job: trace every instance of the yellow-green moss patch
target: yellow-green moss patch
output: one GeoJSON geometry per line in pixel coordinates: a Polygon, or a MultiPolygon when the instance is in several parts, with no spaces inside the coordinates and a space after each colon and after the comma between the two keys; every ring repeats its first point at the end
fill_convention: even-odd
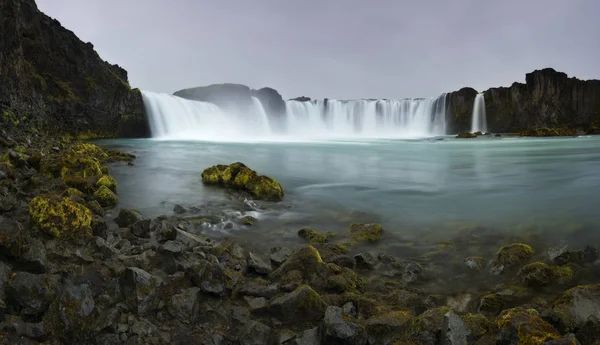
{"type": "Polygon", "coordinates": [[[101,186],[93,195],[100,205],[104,207],[113,207],[117,205],[119,201],[119,199],[117,195],[111,191],[108,187],[104,186],[101,186]]]}
{"type": "Polygon", "coordinates": [[[518,264],[528,260],[532,258],[535,252],[532,247],[526,244],[518,243],[514,243],[503,247],[498,250],[496,259],[499,263],[508,267],[514,266],[518,264]]]}
{"type": "Polygon", "coordinates": [[[49,194],[47,195],[40,195],[31,200],[29,207],[29,213],[33,224],[54,237],[67,238],[79,238],[87,235],[91,235],[91,227],[92,213],[88,208],[72,201],[68,198],[64,198],[54,195],[49,194]]]}
{"type": "Polygon", "coordinates": [[[384,233],[384,231],[380,225],[376,223],[366,224],[354,223],[350,225],[348,232],[349,235],[354,242],[375,242],[380,240],[384,233]]]}
{"type": "Polygon", "coordinates": [[[111,191],[116,192],[117,185],[117,181],[112,177],[107,175],[104,175],[96,182],[96,186],[99,187],[104,186],[110,189],[111,191]]]}
{"type": "Polygon", "coordinates": [[[298,231],[298,236],[303,239],[309,242],[310,243],[318,243],[322,244],[327,242],[327,237],[324,235],[311,228],[303,228],[298,231]]]}

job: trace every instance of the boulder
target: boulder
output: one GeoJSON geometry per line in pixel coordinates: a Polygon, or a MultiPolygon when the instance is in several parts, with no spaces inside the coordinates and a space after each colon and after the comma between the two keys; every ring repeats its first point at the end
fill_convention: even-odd
{"type": "Polygon", "coordinates": [[[228,166],[224,165],[218,165],[205,169],[202,173],[202,180],[204,184],[213,185],[217,185],[244,191],[249,193],[255,198],[259,200],[277,201],[281,201],[284,194],[283,189],[277,181],[267,176],[258,175],[255,171],[250,169],[243,164],[238,162],[228,166]]]}
{"type": "Polygon", "coordinates": [[[322,234],[311,228],[303,228],[298,231],[298,237],[299,237],[305,240],[310,243],[326,243],[328,240],[326,236],[322,234]]]}
{"type": "Polygon", "coordinates": [[[72,342],[90,340],[85,338],[93,328],[95,321],[96,311],[95,303],[91,289],[88,284],[82,284],[76,285],[69,282],[64,286],[61,294],[57,301],[53,303],[49,311],[44,317],[44,323],[55,336],[59,336],[72,342]]]}
{"type": "Polygon", "coordinates": [[[365,329],[357,323],[349,321],[347,316],[344,316],[342,308],[333,306],[331,306],[326,309],[325,316],[321,325],[321,340],[322,344],[328,344],[367,345],[367,335],[365,329]]]}
{"type": "Polygon", "coordinates": [[[558,324],[561,329],[570,332],[575,331],[583,327],[588,319],[594,317],[600,320],[600,283],[593,285],[588,285],[578,286],[567,291],[553,304],[551,315],[552,319],[558,324]]]}
{"type": "Polygon", "coordinates": [[[468,344],[467,340],[471,333],[470,329],[466,325],[460,317],[455,313],[451,311],[444,315],[444,322],[442,330],[442,345],[466,345],[468,344]]]}
{"type": "Polygon", "coordinates": [[[372,270],[376,269],[380,265],[379,257],[378,253],[373,251],[366,252],[360,253],[354,256],[357,268],[372,270]]]}
{"type": "Polygon", "coordinates": [[[313,322],[321,319],[325,310],[326,305],[320,295],[307,285],[304,285],[299,287],[293,292],[282,295],[271,302],[267,308],[269,313],[285,323],[294,324],[298,325],[309,322],[313,322]]]}
{"type": "Polygon", "coordinates": [[[45,313],[49,306],[56,296],[58,283],[57,278],[53,276],[48,276],[40,274],[33,274],[25,272],[17,272],[12,279],[6,291],[7,295],[7,303],[21,310],[21,315],[36,316],[40,316],[45,313]]]}
{"type": "Polygon", "coordinates": [[[477,138],[478,135],[476,133],[466,132],[461,132],[454,138],[462,139],[477,138]]]}
{"type": "Polygon", "coordinates": [[[498,251],[496,255],[496,261],[500,264],[506,267],[512,267],[522,263],[532,258],[535,251],[528,245],[520,243],[514,243],[507,246],[501,247],[498,251]]]}
{"type": "Polygon", "coordinates": [[[127,267],[122,275],[120,283],[123,295],[125,296],[125,301],[128,307],[137,314],[141,315],[145,315],[155,311],[158,307],[159,302],[160,288],[163,284],[162,279],[136,267],[127,267]]]}
{"type": "Polygon", "coordinates": [[[238,337],[240,345],[261,345],[268,344],[271,331],[269,327],[259,322],[251,320],[247,323],[240,329],[238,337]]]}
{"type": "Polygon", "coordinates": [[[530,309],[525,310],[521,308],[515,308],[504,312],[501,316],[499,323],[498,321],[499,332],[497,336],[497,343],[514,345],[521,344],[549,344],[565,345],[574,343],[571,335],[562,336],[554,327],[542,319],[537,311],[530,309]]]}
{"type": "Polygon", "coordinates": [[[271,273],[272,271],[271,265],[263,260],[259,257],[251,252],[250,252],[248,256],[247,265],[248,265],[248,269],[251,270],[256,273],[259,274],[267,275],[271,273]]]}
{"type": "Polygon", "coordinates": [[[548,266],[547,264],[540,262],[534,262],[523,267],[519,270],[517,275],[521,282],[523,284],[527,286],[536,287],[544,286],[556,282],[563,282],[569,281],[572,277],[572,269],[568,266],[548,266]]]}
{"type": "Polygon", "coordinates": [[[76,239],[86,236],[91,236],[92,232],[91,226],[92,214],[90,210],[81,204],[73,202],[68,198],[62,198],[53,194],[39,195],[32,199],[29,205],[29,213],[31,217],[32,224],[36,226],[53,237],[76,239]]]}
{"type": "Polygon", "coordinates": [[[291,256],[293,252],[290,248],[286,247],[273,247],[275,248],[271,248],[271,253],[270,258],[269,256],[271,262],[274,266],[278,267],[284,262],[291,256]]]}
{"type": "Polygon", "coordinates": [[[369,344],[391,344],[402,339],[402,340],[406,340],[406,334],[409,333],[412,327],[413,317],[409,312],[403,311],[395,311],[374,316],[368,319],[366,323],[366,331],[369,344]]]}
{"type": "Polygon", "coordinates": [[[190,267],[186,270],[186,274],[194,284],[196,286],[200,288],[203,292],[220,296],[224,296],[228,291],[232,291],[242,275],[238,272],[226,268],[222,265],[218,263],[212,263],[202,259],[200,262],[190,267]]]}
{"type": "Polygon", "coordinates": [[[296,336],[295,344],[298,345],[319,345],[321,344],[320,340],[319,329],[317,328],[312,328],[299,333],[296,336]]]}
{"type": "Polygon", "coordinates": [[[138,211],[130,209],[121,209],[118,215],[115,219],[115,221],[119,227],[129,227],[138,222],[142,220],[143,220],[143,216],[138,211]]]}
{"type": "Polygon", "coordinates": [[[119,199],[117,195],[107,187],[106,186],[102,186],[96,190],[93,195],[96,200],[103,207],[113,207],[117,205],[119,201],[119,199]]]}
{"type": "Polygon", "coordinates": [[[380,225],[376,223],[366,224],[356,223],[352,223],[349,228],[348,233],[353,242],[357,243],[364,242],[374,242],[378,241],[383,237],[384,231],[380,225]]]}
{"type": "Polygon", "coordinates": [[[172,296],[167,304],[167,308],[170,315],[180,321],[186,324],[194,324],[194,323],[198,316],[199,309],[199,305],[202,300],[201,291],[199,287],[194,287],[183,290],[183,292],[172,296]]]}

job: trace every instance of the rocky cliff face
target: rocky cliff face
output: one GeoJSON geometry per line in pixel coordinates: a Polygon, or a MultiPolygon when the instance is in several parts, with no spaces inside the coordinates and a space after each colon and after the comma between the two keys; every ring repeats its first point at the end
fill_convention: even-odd
{"type": "Polygon", "coordinates": [[[80,41],[74,33],[62,27],[60,23],[39,11],[34,0],[0,0],[0,31],[2,35],[0,42],[0,122],[3,128],[94,137],[141,137],[149,135],[140,90],[130,88],[126,71],[117,65],[112,65],[102,60],[95,51],[92,44],[80,41]]]}
{"type": "MultiPolygon", "coordinates": [[[[600,80],[581,80],[574,78],[570,78],[565,74],[549,68],[535,71],[526,75],[526,84],[515,83],[509,87],[490,88],[484,92],[489,130],[493,132],[518,132],[528,129],[548,127],[565,127],[575,129],[589,130],[600,127],[600,80]]],[[[450,132],[470,131],[470,125],[474,99],[477,93],[474,89],[465,88],[450,94],[449,111],[449,118],[450,132]]]]}

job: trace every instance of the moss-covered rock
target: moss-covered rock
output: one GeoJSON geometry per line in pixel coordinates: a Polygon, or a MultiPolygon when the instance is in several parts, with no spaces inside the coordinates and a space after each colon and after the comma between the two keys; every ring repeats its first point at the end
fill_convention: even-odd
{"type": "Polygon", "coordinates": [[[512,267],[524,262],[532,258],[535,252],[529,245],[520,243],[514,243],[507,246],[501,247],[498,251],[496,257],[496,261],[501,264],[507,267],[512,267]]]}
{"type": "Polygon", "coordinates": [[[328,269],[331,269],[333,274],[328,276],[326,283],[325,288],[330,291],[335,293],[354,292],[362,286],[363,282],[354,271],[348,268],[344,267],[340,267],[336,265],[332,264],[327,264],[328,269]]]}
{"type": "Polygon", "coordinates": [[[117,185],[117,181],[112,177],[107,175],[104,175],[100,177],[96,183],[96,187],[100,187],[104,186],[110,189],[111,191],[116,192],[117,185]]]}
{"type": "Polygon", "coordinates": [[[476,133],[466,132],[461,132],[454,138],[465,139],[472,138],[476,138],[478,135],[476,133]]]}
{"type": "Polygon", "coordinates": [[[519,270],[517,275],[522,283],[527,286],[538,287],[550,284],[554,282],[564,282],[570,280],[572,277],[572,269],[568,266],[550,266],[541,262],[534,262],[523,267],[519,270]]]}
{"type": "Polygon", "coordinates": [[[86,207],[91,210],[93,214],[100,216],[104,216],[104,210],[100,204],[96,200],[92,200],[88,202],[87,201],[86,207]]]}
{"type": "Polygon", "coordinates": [[[392,344],[397,341],[408,340],[408,335],[413,326],[414,318],[409,312],[403,311],[392,311],[372,317],[366,321],[366,328],[368,340],[370,344],[392,344]]]}
{"type": "Polygon", "coordinates": [[[593,317],[600,319],[600,284],[586,285],[578,286],[567,291],[558,299],[554,303],[552,309],[552,317],[563,331],[568,332],[573,332],[584,326],[587,320],[593,317]]]}
{"type": "Polygon", "coordinates": [[[244,225],[250,226],[254,225],[254,223],[258,220],[254,217],[250,216],[245,216],[240,219],[240,223],[244,225]]]}
{"type": "Polygon", "coordinates": [[[269,313],[285,323],[292,323],[296,325],[300,325],[322,319],[326,306],[326,304],[320,295],[308,285],[302,285],[292,292],[283,295],[275,299],[269,304],[268,309],[269,313]]]}
{"type": "Polygon", "coordinates": [[[324,235],[311,228],[303,228],[298,231],[298,236],[303,239],[309,242],[310,243],[318,243],[322,244],[327,242],[328,238],[324,235]]]}
{"type": "Polygon", "coordinates": [[[489,316],[494,316],[499,314],[502,310],[505,304],[505,300],[503,296],[497,293],[490,293],[483,296],[479,303],[478,310],[479,313],[489,316]]]}
{"type": "Polygon", "coordinates": [[[504,312],[501,316],[498,322],[499,333],[498,338],[499,343],[505,343],[509,341],[517,340],[518,344],[527,345],[540,345],[545,344],[550,341],[560,341],[570,339],[565,336],[561,336],[557,330],[551,325],[543,320],[537,311],[530,309],[525,310],[521,308],[515,308],[504,312]]]}
{"type": "Polygon", "coordinates": [[[481,314],[473,314],[469,313],[462,316],[461,317],[466,326],[468,327],[471,332],[470,336],[473,340],[477,340],[486,335],[496,335],[497,331],[497,325],[490,321],[488,318],[481,314]]]}
{"type": "Polygon", "coordinates": [[[465,265],[472,270],[481,271],[483,270],[487,261],[485,258],[477,256],[473,256],[471,257],[467,257],[465,260],[465,265]]]}
{"type": "Polygon", "coordinates": [[[307,245],[297,250],[277,269],[270,274],[274,278],[280,278],[292,271],[300,271],[305,279],[307,279],[318,272],[324,264],[320,255],[317,249],[311,245],[307,245]]]}
{"type": "Polygon", "coordinates": [[[65,196],[75,196],[83,198],[85,197],[85,194],[79,190],[75,188],[69,188],[62,194],[65,196]]]}
{"type": "Polygon", "coordinates": [[[367,242],[377,242],[383,237],[384,231],[380,225],[376,223],[366,224],[354,223],[349,226],[348,234],[354,243],[367,242]]]}
{"type": "Polygon", "coordinates": [[[31,200],[29,207],[29,213],[31,217],[32,224],[38,227],[42,230],[55,237],[75,239],[85,236],[90,236],[92,231],[91,227],[92,213],[88,208],[72,201],[68,198],[64,198],[51,194],[40,195],[31,200]]]}
{"type": "Polygon", "coordinates": [[[255,198],[259,200],[278,201],[282,200],[284,194],[282,186],[274,179],[266,176],[259,175],[254,171],[245,166],[244,164],[238,162],[230,165],[218,165],[207,168],[202,173],[202,177],[203,183],[211,185],[218,185],[248,192],[255,198]]]}
{"type": "Polygon", "coordinates": [[[104,207],[113,207],[117,205],[119,201],[119,199],[117,195],[111,191],[108,187],[104,186],[101,186],[93,195],[100,205],[104,207]]]}
{"type": "Polygon", "coordinates": [[[118,216],[115,218],[115,222],[121,227],[128,227],[139,221],[143,219],[143,216],[138,211],[130,209],[121,209],[119,212],[118,216]]]}

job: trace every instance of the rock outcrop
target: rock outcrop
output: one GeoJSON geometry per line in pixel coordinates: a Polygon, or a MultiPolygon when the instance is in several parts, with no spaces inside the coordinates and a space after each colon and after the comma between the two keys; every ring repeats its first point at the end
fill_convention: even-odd
{"type": "MultiPolygon", "coordinates": [[[[589,132],[593,132],[600,127],[600,80],[580,80],[576,78],[570,78],[564,73],[558,72],[550,68],[539,70],[526,74],[526,84],[514,83],[509,87],[490,88],[484,92],[488,127],[491,132],[519,132],[541,128],[562,128],[581,129],[589,132]]],[[[456,133],[470,130],[471,118],[474,100],[478,92],[471,88],[464,88],[449,95],[449,132],[456,133]]]]}
{"type": "Polygon", "coordinates": [[[111,65],[100,58],[91,44],[80,41],[74,33],[62,27],[60,23],[39,11],[34,0],[0,0],[0,30],[2,37],[0,44],[0,74],[2,78],[0,85],[0,127],[12,130],[66,134],[83,137],[148,137],[148,131],[141,93],[128,84],[127,72],[117,65],[111,65]]]}

